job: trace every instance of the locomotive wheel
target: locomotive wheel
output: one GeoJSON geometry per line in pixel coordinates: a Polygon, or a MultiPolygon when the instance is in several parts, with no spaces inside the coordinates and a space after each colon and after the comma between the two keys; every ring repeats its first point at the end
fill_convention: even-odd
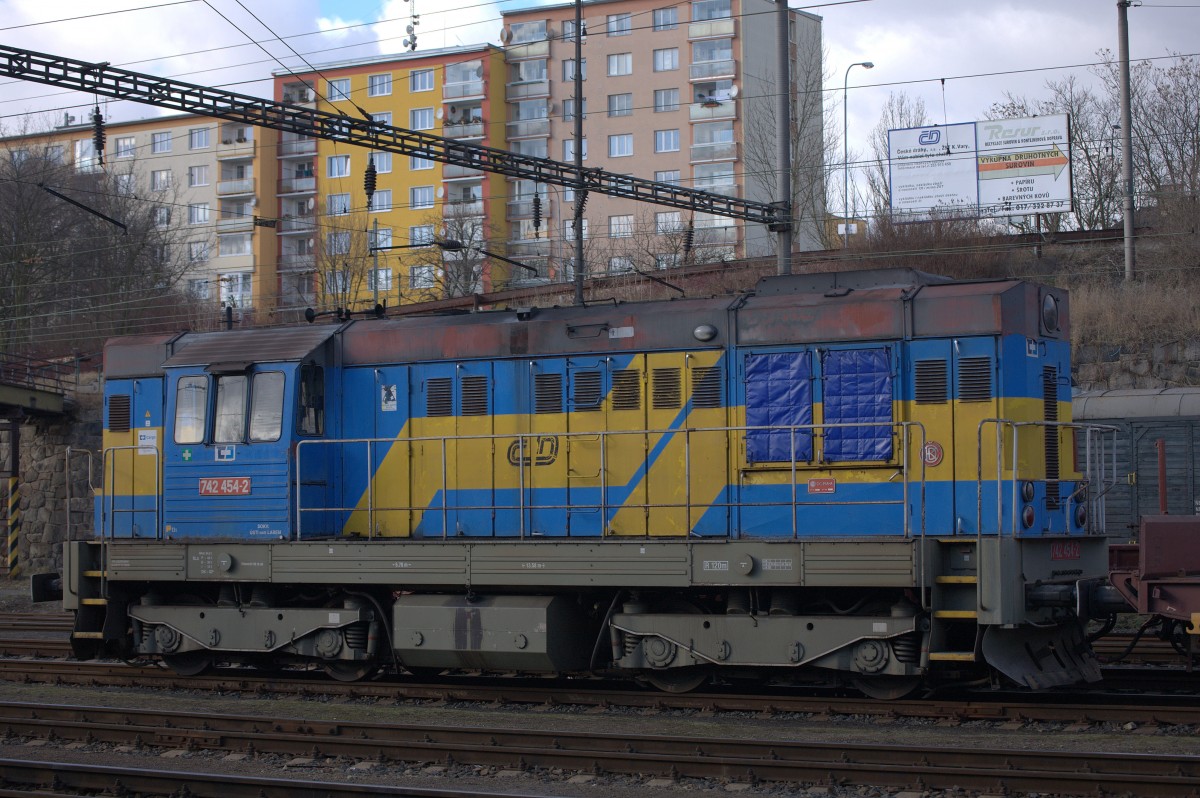
{"type": "Polygon", "coordinates": [[[673,668],[644,672],[639,679],[664,692],[677,694],[691,692],[705,683],[709,678],[708,670],[701,666],[681,668],[673,668]]]}
{"type": "Polygon", "coordinates": [[[213,657],[210,652],[201,650],[171,654],[163,654],[162,659],[164,664],[178,675],[188,677],[200,675],[209,669],[213,663],[213,657]]]}
{"type": "Polygon", "coordinates": [[[325,674],[338,681],[345,682],[354,682],[367,678],[375,673],[378,665],[372,661],[367,662],[347,660],[337,660],[323,663],[322,668],[325,674]]]}
{"type": "Polygon", "coordinates": [[[896,700],[904,698],[912,694],[920,685],[921,681],[920,677],[876,676],[865,676],[854,678],[851,682],[853,686],[867,697],[879,700],[896,700]]]}

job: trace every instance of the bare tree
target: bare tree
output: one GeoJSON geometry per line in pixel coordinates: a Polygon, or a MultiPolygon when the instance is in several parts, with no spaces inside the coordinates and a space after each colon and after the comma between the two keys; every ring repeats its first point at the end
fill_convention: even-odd
{"type": "Polygon", "coordinates": [[[870,137],[871,158],[862,171],[865,184],[865,204],[872,216],[872,225],[890,216],[890,201],[889,144],[888,135],[890,130],[923,126],[930,123],[922,98],[912,98],[904,92],[891,92],[882,110],[879,120],[870,137]]]}

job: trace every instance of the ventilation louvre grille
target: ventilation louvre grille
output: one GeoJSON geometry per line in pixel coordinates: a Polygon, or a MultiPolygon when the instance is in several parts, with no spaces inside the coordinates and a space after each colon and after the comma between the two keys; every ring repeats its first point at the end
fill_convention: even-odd
{"type": "Polygon", "coordinates": [[[681,407],[681,373],[679,368],[655,368],[653,372],[653,384],[652,407],[656,409],[675,409],[681,407]]]}
{"type": "MultiPolygon", "coordinates": [[[[1046,426],[1044,435],[1045,449],[1047,508],[1052,510],[1060,508],[1060,494],[1058,481],[1060,472],[1059,428],[1055,426],[1046,426]]],[[[1057,369],[1053,367],[1045,367],[1042,374],[1043,392],[1044,420],[1050,422],[1058,422],[1057,377],[1057,369]]]]}
{"type": "Polygon", "coordinates": [[[920,360],[915,363],[915,397],[917,404],[937,404],[946,403],[949,398],[948,366],[946,360],[920,360]]]}
{"type": "Polygon", "coordinates": [[[990,401],[993,397],[991,359],[987,357],[962,358],[959,363],[959,378],[958,392],[960,401],[990,401]]]}
{"type": "Polygon", "coordinates": [[[109,400],[109,432],[128,432],[131,428],[131,397],[127,395],[112,395],[109,400]]]}
{"type": "Polygon", "coordinates": [[[453,415],[452,390],[452,378],[432,378],[427,381],[426,402],[426,413],[428,417],[449,416],[453,415]]]}
{"type": "Polygon", "coordinates": [[[695,367],[692,371],[693,395],[693,407],[701,409],[718,408],[723,406],[722,372],[719,367],[713,366],[709,367],[695,367]]]}
{"type": "Polygon", "coordinates": [[[612,406],[614,410],[638,410],[641,406],[641,374],[636,370],[618,370],[613,373],[612,406]]]}
{"type": "Polygon", "coordinates": [[[562,413],[562,374],[536,374],[534,379],[535,399],[535,414],[562,413]]]}
{"type": "Polygon", "coordinates": [[[463,376],[461,385],[462,397],[462,416],[482,416],[488,414],[488,377],[480,375],[463,376]]]}
{"type": "Polygon", "coordinates": [[[602,394],[601,372],[595,371],[588,371],[574,373],[574,411],[579,412],[593,412],[601,410],[602,394]]]}

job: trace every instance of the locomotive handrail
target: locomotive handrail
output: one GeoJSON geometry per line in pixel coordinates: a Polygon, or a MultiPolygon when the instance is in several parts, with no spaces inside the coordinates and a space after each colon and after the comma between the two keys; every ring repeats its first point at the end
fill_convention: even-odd
{"type": "Polygon", "coordinates": [[[126,513],[135,516],[148,510],[136,508],[136,496],[133,473],[136,469],[130,468],[130,488],[131,508],[119,510],[116,506],[116,453],[123,451],[136,452],[135,457],[149,454],[154,456],[153,472],[155,481],[154,490],[154,506],[153,510],[155,539],[162,540],[164,531],[161,526],[163,491],[163,480],[161,454],[157,446],[131,445],[105,447],[102,454],[102,470],[105,488],[101,505],[102,518],[100,537],[103,545],[107,541],[106,532],[111,532],[111,538],[115,540],[116,532],[115,525],[117,513],[126,513]]]}
{"type": "Polygon", "coordinates": [[[1103,516],[1103,496],[1115,485],[1116,455],[1115,447],[1098,446],[1099,450],[1093,457],[1092,440],[1101,434],[1111,434],[1117,431],[1115,427],[1082,423],[1038,420],[1025,421],[997,418],[988,418],[980,421],[977,430],[977,502],[976,537],[981,540],[983,533],[983,440],[985,427],[994,425],[996,438],[995,442],[996,464],[995,476],[996,490],[996,535],[1003,535],[1005,531],[1003,516],[1005,497],[1002,489],[1005,448],[1003,438],[1005,429],[1012,429],[1011,462],[1011,524],[1010,535],[1020,537],[1022,533],[1019,527],[1020,487],[1022,480],[1020,473],[1020,428],[1053,428],[1059,431],[1068,430],[1085,430],[1085,462],[1079,479],[1062,479],[1061,474],[1056,478],[1042,477],[1039,481],[1049,484],[1079,483],[1069,495],[1060,499],[1064,516],[1064,529],[1070,531],[1070,502],[1087,492],[1094,473],[1099,490],[1088,493],[1090,509],[1086,530],[1090,534],[1096,527],[1096,516],[1103,516]],[[1105,477],[1104,460],[1106,448],[1112,448],[1112,478],[1105,477]],[[1092,463],[1099,463],[1100,467],[1096,472],[1092,463]]]}
{"type": "Polygon", "coordinates": [[[67,510],[65,521],[65,540],[72,540],[72,508],[73,502],[72,487],[74,483],[71,475],[72,456],[86,455],[88,487],[94,498],[96,487],[93,481],[95,454],[91,449],[83,449],[67,446],[64,453],[65,497],[67,510]]]}
{"type": "MultiPolygon", "coordinates": [[[[921,422],[903,421],[798,425],[790,427],[764,426],[691,427],[636,430],[591,430],[551,434],[545,431],[531,431],[451,436],[383,437],[303,440],[296,445],[295,490],[295,538],[300,538],[305,514],[366,513],[367,539],[377,536],[377,512],[433,512],[442,514],[442,539],[450,537],[449,518],[450,511],[514,511],[518,513],[517,537],[527,538],[527,513],[531,510],[569,510],[584,507],[601,512],[602,530],[607,528],[609,512],[609,440],[619,436],[680,436],[684,447],[682,467],[683,502],[621,503],[623,507],[685,510],[687,535],[695,534],[691,521],[695,503],[692,494],[692,436],[697,433],[729,435],[733,433],[789,431],[790,442],[790,502],[706,502],[704,507],[790,507],[792,538],[799,537],[798,507],[892,505],[903,507],[901,525],[903,536],[926,535],[926,465],[923,458],[916,464],[911,463],[913,439],[919,438],[918,452],[924,449],[925,428],[921,422]],[[841,428],[877,427],[890,426],[898,439],[900,452],[878,466],[898,468],[892,479],[902,476],[901,499],[842,501],[800,501],[797,489],[800,468],[826,469],[843,465],[822,462],[820,445],[827,430],[841,428]],[[599,440],[599,468],[597,473],[599,498],[596,504],[525,502],[533,484],[529,472],[541,450],[542,438],[568,439],[584,437],[599,440]],[[449,446],[454,443],[508,440],[513,451],[509,462],[516,467],[517,497],[515,504],[450,505],[449,446]],[[410,446],[435,443],[440,455],[440,502],[432,506],[412,504],[379,506],[375,481],[377,446],[410,446]],[[366,505],[304,507],[300,487],[305,453],[314,446],[365,446],[366,505]],[[797,439],[803,432],[813,435],[812,460],[796,461],[797,439]],[[914,469],[918,470],[919,529],[915,531],[912,486],[914,469]]],[[[845,465],[861,467],[863,461],[846,461],[845,465]]],[[[424,473],[435,473],[430,462],[426,464],[424,473]]]]}

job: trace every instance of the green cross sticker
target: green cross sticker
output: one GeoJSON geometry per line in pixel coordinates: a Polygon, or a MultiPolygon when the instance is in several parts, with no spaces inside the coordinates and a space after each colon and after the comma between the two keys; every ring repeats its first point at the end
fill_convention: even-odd
{"type": "Polygon", "coordinates": [[[192,453],[190,449],[186,449],[182,451],[181,457],[185,462],[190,460],[192,457],[192,453]]]}

